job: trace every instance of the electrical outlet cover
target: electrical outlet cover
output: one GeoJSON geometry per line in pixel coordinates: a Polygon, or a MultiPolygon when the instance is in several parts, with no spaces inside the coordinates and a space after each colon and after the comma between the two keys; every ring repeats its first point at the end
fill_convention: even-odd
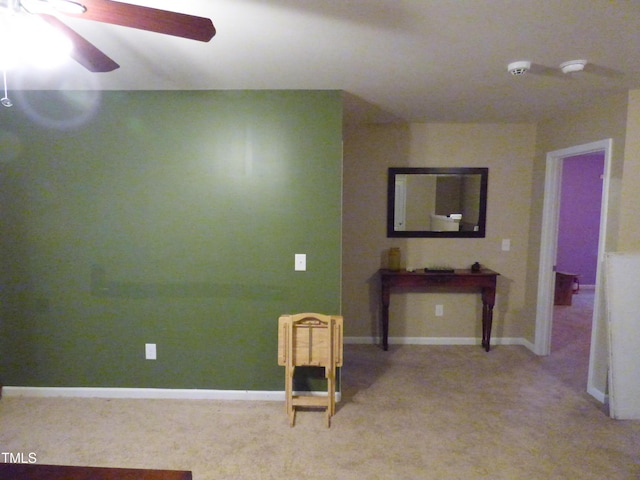
{"type": "Polygon", "coordinates": [[[296,271],[306,271],[306,254],[295,254],[295,258],[294,269],[296,271]]]}

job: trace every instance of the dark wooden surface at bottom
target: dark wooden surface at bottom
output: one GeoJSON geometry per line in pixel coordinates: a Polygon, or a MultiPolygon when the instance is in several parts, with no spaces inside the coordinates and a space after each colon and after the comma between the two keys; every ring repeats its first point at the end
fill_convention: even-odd
{"type": "Polygon", "coordinates": [[[34,464],[0,463],[0,479],[5,480],[127,480],[192,480],[192,475],[190,471],[157,470],[114,468],[48,465],[34,464]]]}

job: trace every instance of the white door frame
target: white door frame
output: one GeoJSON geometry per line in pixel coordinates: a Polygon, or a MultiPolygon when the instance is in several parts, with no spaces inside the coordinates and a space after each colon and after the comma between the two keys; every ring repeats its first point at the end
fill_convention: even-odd
{"type": "Polygon", "coordinates": [[[588,391],[600,400],[604,400],[596,391],[593,385],[593,372],[594,350],[599,323],[606,320],[599,315],[600,305],[604,305],[603,262],[606,249],[606,233],[611,163],[612,138],[554,151],[547,153],[540,252],[534,352],[539,355],[550,355],[555,278],[554,273],[557,250],[557,242],[559,226],[560,195],[562,175],[562,162],[564,158],[591,153],[604,150],[604,172],[596,276],[589,366],[588,391]]]}

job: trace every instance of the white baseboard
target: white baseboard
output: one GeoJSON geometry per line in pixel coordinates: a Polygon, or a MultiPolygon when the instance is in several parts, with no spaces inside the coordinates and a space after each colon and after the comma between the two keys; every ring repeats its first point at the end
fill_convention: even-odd
{"type": "Polygon", "coordinates": [[[587,389],[587,393],[588,393],[597,400],[601,403],[606,404],[608,404],[608,395],[601,391],[593,387],[588,387],[587,389]]]}
{"type": "MultiPolygon", "coordinates": [[[[285,402],[285,391],[216,390],[198,389],[170,389],[148,388],[121,388],[69,387],[38,387],[4,386],[2,391],[3,397],[63,397],[117,399],[169,399],[192,400],[236,400],[285,402]]],[[[326,396],[327,392],[293,392],[296,395],[326,396]]],[[[341,393],[336,391],[336,402],[341,401],[341,393]]]]}
{"type": "MultiPolygon", "coordinates": [[[[2,395],[6,397],[62,397],[139,399],[181,399],[204,400],[241,400],[264,401],[285,401],[285,391],[216,390],[200,389],[131,388],[85,387],[41,387],[3,386],[2,395]]],[[[472,337],[388,337],[389,344],[402,345],[481,345],[481,339],[472,337]]],[[[521,345],[534,352],[534,345],[526,339],[521,337],[498,337],[491,340],[491,345],[521,345]]],[[[378,344],[380,340],[374,337],[344,337],[344,344],[378,344]]],[[[606,395],[598,391],[588,392],[601,402],[605,401],[606,395]]],[[[297,392],[309,395],[326,395],[326,392],[297,392]]],[[[336,401],[340,401],[341,393],[336,392],[336,401]]]]}
{"type": "Polygon", "coordinates": [[[533,353],[537,353],[535,351],[535,344],[524,338],[519,339],[523,342],[520,344],[524,346],[533,353]]]}
{"type": "MultiPolygon", "coordinates": [[[[391,345],[481,345],[481,339],[473,337],[389,337],[387,342],[391,345]]],[[[491,339],[491,345],[521,345],[526,347],[532,351],[533,345],[523,337],[498,337],[491,339]]],[[[381,339],[373,337],[344,337],[344,344],[379,344],[381,339]]]]}
{"type": "MultiPolygon", "coordinates": [[[[460,337],[388,337],[389,344],[404,345],[480,345],[482,340],[478,338],[460,337]]],[[[497,338],[492,338],[491,345],[520,345],[535,353],[535,345],[524,337],[501,337],[497,338]]],[[[344,344],[376,344],[380,343],[379,338],[369,337],[344,337],[344,344]]],[[[608,395],[597,389],[588,387],[587,392],[597,400],[605,405],[608,401],[608,395]]]]}
{"type": "Polygon", "coordinates": [[[157,399],[183,399],[206,400],[255,400],[284,401],[285,395],[283,391],[263,391],[229,390],[183,389],[135,388],[104,388],[82,387],[38,387],[4,386],[3,391],[3,397],[70,397],[93,398],[157,399]]]}

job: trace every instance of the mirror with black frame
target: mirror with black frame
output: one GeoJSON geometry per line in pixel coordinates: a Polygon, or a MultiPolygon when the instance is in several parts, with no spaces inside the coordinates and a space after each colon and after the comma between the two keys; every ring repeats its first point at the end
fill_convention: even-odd
{"type": "Polygon", "coordinates": [[[480,238],[485,237],[488,176],[488,168],[415,168],[391,167],[388,172],[387,233],[387,237],[415,237],[480,238]]]}

